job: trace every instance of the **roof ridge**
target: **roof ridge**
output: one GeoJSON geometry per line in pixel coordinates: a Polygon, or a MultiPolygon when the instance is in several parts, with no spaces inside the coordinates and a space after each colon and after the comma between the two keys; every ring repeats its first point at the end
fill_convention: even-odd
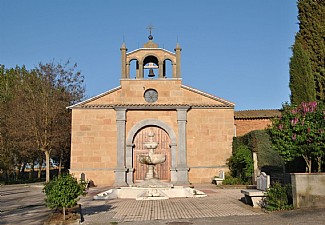
{"type": "Polygon", "coordinates": [[[261,118],[273,118],[279,116],[281,113],[281,111],[277,109],[272,109],[270,110],[249,110],[235,111],[234,114],[235,118],[240,119],[244,119],[261,118]]]}
{"type": "Polygon", "coordinates": [[[237,112],[252,111],[280,111],[280,109],[249,109],[245,110],[234,110],[237,112]]]}

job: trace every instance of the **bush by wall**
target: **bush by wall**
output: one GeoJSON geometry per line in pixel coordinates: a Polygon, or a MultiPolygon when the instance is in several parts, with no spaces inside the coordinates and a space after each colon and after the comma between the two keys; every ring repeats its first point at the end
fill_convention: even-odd
{"type": "Polygon", "coordinates": [[[291,186],[289,185],[282,186],[279,182],[276,182],[272,184],[272,185],[267,191],[267,195],[265,199],[264,200],[264,206],[266,210],[271,211],[284,210],[291,209],[293,208],[292,201],[292,195],[291,186]]]}
{"type": "Polygon", "coordinates": [[[225,177],[225,178],[222,183],[224,185],[239,185],[246,184],[248,183],[244,181],[240,178],[231,176],[230,174],[226,174],[225,177]]]}
{"type": "Polygon", "coordinates": [[[249,183],[251,180],[254,169],[253,167],[253,163],[252,154],[250,150],[247,146],[243,145],[239,145],[235,152],[233,152],[233,155],[229,158],[227,163],[229,167],[231,177],[236,178],[240,178],[238,179],[244,182],[242,183],[249,183]]]}
{"type": "Polygon", "coordinates": [[[278,173],[282,173],[283,169],[284,162],[276,151],[272,149],[269,135],[266,130],[258,130],[247,133],[247,134],[239,137],[235,137],[233,143],[233,153],[235,153],[240,146],[244,145],[251,151],[257,153],[258,161],[258,166],[261,171],[265,172],[270,175],[278,173]]]}

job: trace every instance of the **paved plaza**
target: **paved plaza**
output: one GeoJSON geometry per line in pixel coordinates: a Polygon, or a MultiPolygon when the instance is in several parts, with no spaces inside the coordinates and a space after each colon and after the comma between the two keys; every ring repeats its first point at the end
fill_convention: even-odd
{"type": "Polygon", "coordinates": [[[43,186],[40,182],[39,184],[27,185],[10,185],[0,186],[0,224],[24,224],[33,225],[42,224],[46,219],[51,212],[51,210],[47,209],[44,200],[45,196],[42,192],[43,186]]]}
{"type": "MultiPolygon", "coordinates": [[[[281,224],[285,225],[312,224],[325,224],[325,209],[294,210],[282,212],[270,213],[266,213],[259,209],[254,209],[240,201],[242,195],[239,189],[219,189],[214,185],[195,185],[197,189],[205,192],[209,196],[201,198],[176,198],[167,200],[149,201],[139,201],[127,199],[103,200],[92,200],[92,196],[101,191],[106,190],[106,188],[93,188],[89,189],[88,194],[80,200],[84,220],[82,224],[90,225],[92,224],[97,225],[101,224],[136,225],[162,224],[171,225],[208,224],[242,224],[246,225],[250,224],[273,225],[281,224]]],[[[44,200],[44,193],[42,193],[42,184],[20,185],[0,186],[0,224],[43,224],[47,217],[51,211],[45,207],[44,200]]]]}
{"type": "Polygon", "coordinates": [[[98,200],[94,201],[88,201],[92,194],[91,192],[87,198],[81,200],[81,204],[83,205],[83,212],[86,224],[92,224],[96,223],[101,224],[106,221],[117,222],[124,222],[156,220],[165,220],[186,219],[212,217],[237,216],[260,215],[265,213],[258,209],[254,209],[250,206],[244,204],[239,200],[242,196],[239,189],[217,189],[213,185],[206,187],[201,187],[200,190],[204,191],[209,197],[197,198],[174,198],[166,200],[152,201],[141,201],[121,199],[102,201],[98,200]]]}

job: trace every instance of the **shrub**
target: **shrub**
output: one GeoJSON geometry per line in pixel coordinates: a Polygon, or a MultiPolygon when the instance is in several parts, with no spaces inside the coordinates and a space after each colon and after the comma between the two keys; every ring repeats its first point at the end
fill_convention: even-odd
{"type": "Polygon", "coordinates": [[[45,201],[48,208],[55,209],[62,208],[65,221],[65,212],[66,208],[70,208],[71,207],[76,206],[80,196],[86,194],[85,190],[86,190],[86,182],[78,182],[76,178],[69,174],[66,174],[58,176],[51,181],[45,184],[44,191],[46,195],[45,201]]]}
{"type": "Polygon", "coordinates": [[[282,186],[279,182],[275,182],[267,191],[267,195],[265,199],[264,200],[264,206],[266,210],[271,211],[281,210],[292,209],[292,200],[291,202],[292,196],[291,191],[291,187],[290,185],[282,186]]]}
{"type": "Polygon", "coordinates": [[[244,145],[248,147],[252,151],[257,153],[258,161],[258,165],[259,169],[269,174],[278,173],[282,173],[283,169],[283,165],[284,163],[278,152],[273,149],[269,134],[266,130],[256,130],[248,133],[242,136],[234,138],[233,145],[233,151],[234,153],[239,146],[244,145]]]}
{"type": "Polygon", "coordinates": [[[235,185],[246,184],[246,182],[245,182],[240,178],[236,177],[232,177],[230,174],[227,174],[226,173],[225,178],[222,183],[224,185],[235,185]]]}
{"type": "Polygon", "coordinates": [[[252,154],[250,150],[247,146],[241,145],[238,148],[228,160],[227,164],[228,164],[231,174],[232,177],[236,177],[243,181],[245,183],[249,182],[251,179],[253,172],[254,168],[253,167],[253,163],[252,154]]]}

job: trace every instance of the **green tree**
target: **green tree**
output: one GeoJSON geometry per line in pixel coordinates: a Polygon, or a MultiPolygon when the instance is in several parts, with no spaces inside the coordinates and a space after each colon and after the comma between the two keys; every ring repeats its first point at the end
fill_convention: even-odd
{"type": "Polygon", "coordinates": [[[34,153],[35,145],[25,137],[28,132],[24,123],[21,123],[21,117],[23,116],[19,111],[20,106],[25,105],[21,100],[21,95],[20,91],[22,86],[22,81],[24,76],[29,73],[25,67],[18,67],[7,69],[3,66],[0,66],[0,117],[0,156],[1,162],[0,168],[4,171],[5,179],[9,181],[9,175],[15,173],[15,179],[18,179],[20,175],[20,171],[24,169],[24,166],[34,153]]]}
{"type": "Polygon", "coordinates": [[[63,210],[64,219],[65,221],[66,209],[71,207],[76,206],[80,196],[86,194],[85,190],[86,190],[86,182],[79,182],[76,178],[69,174],[65,174],[59,176],[51,181],[46,183],[43,191],[45,192],[46,196],[45,202],[48,207],[52,209],[62,208],[63,210]]]}
{"type": "Polygon", "coordinates": [[[70,141],[71,111],[65,108],[68,106],[82,100],[84,95],[83,76],[80,72],[76,71],[76,64],[71,67],[69,61],[63,64],[61,63],[56,64],[54,63],[40,64],[35,69],[27,70],[24,66],[8,69],[0,65],[0,169],[4,170],[5,174],[23,170],[27,162],[33,165],[35,161],[42,164],[44,156],[40,153],[44,153],[46,160],[46,180],[49,181],[50,175],[49,171],[51,151],[60,159],[68,160],[70,141]]]}
{"type": "Polygon", "coordinates": [[[301,104],[303,102],[311,102],[316,100],[316,92],[314,79],[308,54],[303,48],[299,41],[296,41],[292,49],[293,55],[290,60],[290,84],[289,84],[291,92],[291,103],[297,105],[301,104]]]}
{"type": "Polygon", "coordinates": [[[4,171],[4,174],[7,178],[10,171],[13,171],[14,166],[12,162],[15,160],[15,156],[13,146],[11,146],[11,135],[9,134],[10,126],[10,107],[13,97],[14,78],[15,75],[14,70],[8,71],[2,64],[0,67],[0,169],[4,171]]]}
{"type": "Polygon", "coordinates": [[[272,126],[269,130],[273,148],[278,152],[285,162],[291,161],[297,157],[303,157],[306,163],[306,172],[311,172],[312,168],[312,162],[313,160],[317,161],[319,173],[321,170],[321,165],[325,152],[325,118],[324,114],[325,110],[324,104],[315,102],[311,102],[307,103],[303,102],[297,107],[291,105],[285,104],[282,110],[282,116],[273,120],[272,126]]]}
{"type": "Polygon", "coordinates": [[[57,63],[59,64],[50,63],[44,64],[40,63],[38,67],[31,71],[29,75],[25,79],[24,88],[23,90],[24,94],[23,98],[25,103],[21,112],[25,111],[26,116],[24,122],[30,128],[30,137],[37,145],[37,149],[38,149],[45,154],[46,166],[46,181],[50,181],[50,156],[52,151],[55,150],[60,151],[64,142],[68,141],[67,137],[70,137],[70,124],[71,112],[65,108],[84,97],[84,88],[82,85],[84,79],[80,72],[75,71],[77,64],[73,65],[73,67],[69,67],[69,61],[64,64],[57,63]]]}
{"type": "Polygon", "coordinates": [[[297,0],[298,9],[299,31],[297,34],[295,42],[298,42],[302,44],[303,48],[307,51],[310,58],[312,72],[314,77],[316,89],[316,96],[319,101],[325,102],[325,15],[325,1],[321,0],[297,0]]]}

